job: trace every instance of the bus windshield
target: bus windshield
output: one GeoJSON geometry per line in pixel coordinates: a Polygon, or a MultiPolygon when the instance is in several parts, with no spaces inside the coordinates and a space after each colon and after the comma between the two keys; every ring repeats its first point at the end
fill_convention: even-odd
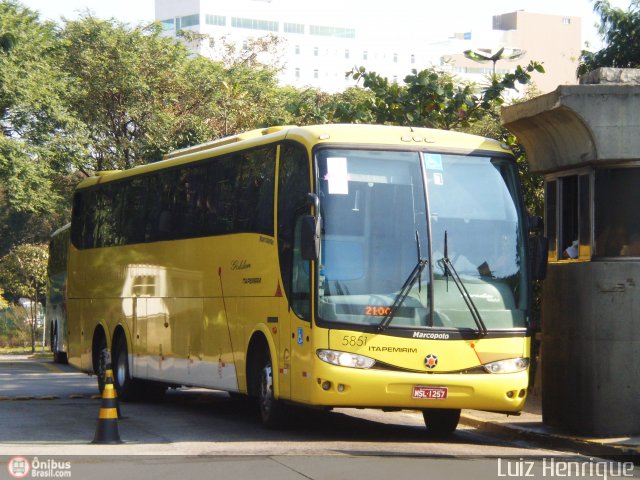
{"type": "Polygon", "coordinates": [[[518,176],[513,161],[486,156],[439,154],[423,152],[340,149],[324,149],[317,152],[322,228],[318,286],[318,316],[321,321],[367,326],[377,326],[388,321],[388,328],[478,329],[473,310],[477,310],[488,330],[526,328],[527,296],[523,225],[517,186],[518,176]],[[466,291],[469,306],[445,264],[445,257],[450,262],[466,291]],[[407,279],[416,276],[416,266],[425,261],[426,265],[407,286],[407,279]],[[387,319],[393,305],[392,319],[387,319]]]}

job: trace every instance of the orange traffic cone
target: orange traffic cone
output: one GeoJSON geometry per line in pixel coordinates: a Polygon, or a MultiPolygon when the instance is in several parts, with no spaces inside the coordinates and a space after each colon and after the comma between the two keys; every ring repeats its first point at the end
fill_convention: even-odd
{"type": "Polygon", "coordinates": [[[105,382],[95,435],[92,443],[97,444],[116,444],[123,443],[119,435],[117,421],[119,416],[117,395],[113,383],[113,374],[108,374],[110,370],[105,371],[105,382]]]}

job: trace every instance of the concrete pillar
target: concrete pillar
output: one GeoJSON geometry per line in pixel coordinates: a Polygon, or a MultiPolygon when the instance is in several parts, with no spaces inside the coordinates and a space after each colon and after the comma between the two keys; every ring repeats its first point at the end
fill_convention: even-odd
{"type": "Polygon", "coordinates": [[[545,180],[545,230],[550,242],[549,267],[543,290],[542,319],[542,402],[544,423],[575,433],[597,436],[622,436],[640,433],[640,70],[616,69],[600,69],[583,78],[580,85],[558,87],[554,92],[502,109],[503,124],[516,135],[525,148],[532,172],[542,174],[545,180]]]}

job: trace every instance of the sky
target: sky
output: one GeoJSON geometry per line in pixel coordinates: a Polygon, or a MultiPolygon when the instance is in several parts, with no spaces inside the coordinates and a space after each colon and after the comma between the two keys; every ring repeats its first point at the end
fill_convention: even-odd
{"type": "MultiPolygon", "coordinates": [[[[601,44],[596,28],[599,19],[593,12],[593,0],[450,0],[446,2],[439,0],[395,0],[392,7],[378,8],[385,3],[368,0],[317,0],[277,0],[294,8],[319,9],[319,13],[332,13],[334,25],[342,17],[346,25],[356,18],[369,24],[384,28],[383,34],[411,38],[411,32],[419,31],[421,36],[416,38],[433,40],[445,39],[455,32],[492,30],[492,15],[522,10],[530,12],[582,17],[583,47],[586,40],[592,48],[599,48],[601,44]]],[[[73,19],[81,12],[89,10],[93,15],[102,18],[114,18],[132,25],[154,21],[154,0],[21,0],[22,4],[40,13],[41,18],[58,21],[62,17],[73,19]]],[[[627,10],[630,0],[609,0],[612,5],[627,10]]]]}

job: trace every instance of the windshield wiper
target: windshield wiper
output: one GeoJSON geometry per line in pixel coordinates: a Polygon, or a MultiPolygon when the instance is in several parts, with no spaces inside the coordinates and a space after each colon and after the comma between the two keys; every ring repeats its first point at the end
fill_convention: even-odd
{"type": "Polygon", "coordinates": [[[445,231],[444,238],[444,256],[442,260],[444,262],[445,272],[444,271],[448,283],[449,272],[468,308],[478,328],[478,336],[485,336],[488,332],[485,324],[473,300],[453,265],[448,255],[448,250],[447,231],[445,231]]]}
{"type": "MultiPolygon", "coordinates": [[[[428,263],[427,259],[421,257],[421,252],[419,236],[418,232],[416,230],[416,240],[418,256],[418,261],[414,268],[407,278],[394,300],[388,313],[384,317],[377,328],[378,333],[384,331],[393,319],[398,309],[402,304],[408,295],[416,280],[421,279],[421,275],[422,271],[428,263]]],[[[419,289],[421,289],[421,285],[419,285],[419,289]]]]}

